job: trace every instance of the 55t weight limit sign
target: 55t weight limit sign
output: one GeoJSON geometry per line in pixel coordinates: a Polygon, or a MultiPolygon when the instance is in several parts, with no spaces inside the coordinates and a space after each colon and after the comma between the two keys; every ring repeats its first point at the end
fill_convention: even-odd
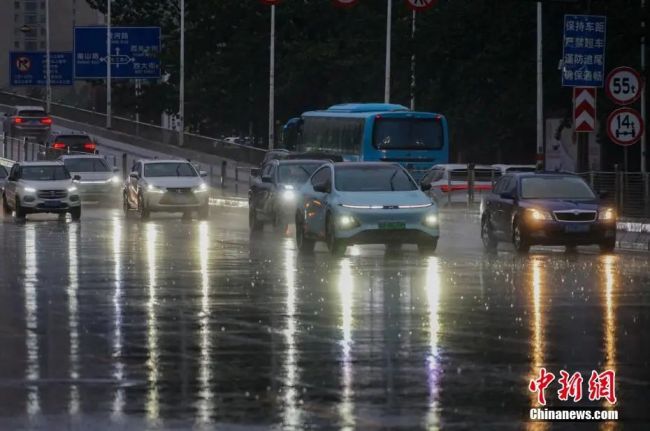
{"type": "Polygon", "coordinates": [[[643,82],[639,73],[634,69],[627,67],[618,67],[610,72],[607,77],[605,88],[608,96],[612,101],[619,105],[628,105],[637,101],[641,95],[643,88],[643,82]]]}

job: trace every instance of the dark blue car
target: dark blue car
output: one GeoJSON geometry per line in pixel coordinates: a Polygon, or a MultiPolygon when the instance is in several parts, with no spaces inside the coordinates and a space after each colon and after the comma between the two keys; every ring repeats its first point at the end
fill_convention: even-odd
{"type": "Polygon", "coordinates": [[[499,241],[512,242],[517,251],[526,253],[532,245],[562,245],[570,248],[580,245],[599,245],[603,252],[610,252],[614,250],[616,241],[616,214],[614,209],[601,204],[600,199],[583,179],[575,175],[562,173],[514,173],[503,176],[495,185],[492,192],[481,202],[481,237],[486,250],[495,249],[499,241]]]}

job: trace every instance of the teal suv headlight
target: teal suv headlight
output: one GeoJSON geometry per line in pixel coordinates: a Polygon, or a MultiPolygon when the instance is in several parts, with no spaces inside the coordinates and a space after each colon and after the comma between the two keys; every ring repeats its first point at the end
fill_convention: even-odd
{"type": "Polygon", "coordinates": [[[424,225],[428,227],[437,227],[439,222],[439,219],[438,214],[433,213],[429,213],[423,218],[422,223],[424,225]]]}
{"type": "Polygon", "coordinates": [[[338,227],[342,229],[351,229],[359,226],[360,224],[356,218],[354,216],[345,214],[343,215],[339,215],[336,220],[337,224],[338,227]]]}

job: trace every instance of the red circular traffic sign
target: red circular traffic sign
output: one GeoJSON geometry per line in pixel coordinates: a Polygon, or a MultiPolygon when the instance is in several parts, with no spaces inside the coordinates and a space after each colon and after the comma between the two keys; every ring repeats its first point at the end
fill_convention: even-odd
{"type": "Polygon", "coordinates": [[[644,124],[639,112],[631,108],[619,108],[611,113],[608,117],[607,122],[607,132],[610,139],[618,145],[625,146],[629,146],[634,144],[640,140],[644,132],[644,124]]]}
{"type": "Polygon", "coordinates": [[[360,0],[332,0],[335,6],[342,8],[348,8],[354,6],[360,0]]]}
{"type": "Polygon", "coordinates": [[[437,4],[438,0],[405,0],[407,4],[408,7],[415,11],[422,11],[430,8],[437,4]]]}
{"type": "Polygon", "coordinates": [[[25,56],[21,56],[16,59],[16,67],[20,73],[28,73],[31,68],[31,62],[30,58],[25,56]]]}
{"type": "Polygon", "coordinates": [[[618,67],[613,70],[607,75],[605,89],[608,96],[614,103],[621,105],[628,105],[637,101],[640,97],[642,93],[644,84],[640,74],[635,70],[629,67],[618,67]]]}
{"type": "Polygon", "coordinates": [[[277,5],[282,2],[280,1],[282,0],[259,0],[266,5],[272,6],[277,5]]]}

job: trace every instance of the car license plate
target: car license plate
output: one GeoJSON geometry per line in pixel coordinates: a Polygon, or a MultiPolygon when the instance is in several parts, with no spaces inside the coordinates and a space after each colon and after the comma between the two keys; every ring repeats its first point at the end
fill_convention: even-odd
{"type": "Polygon", "coordinates": [[[45,201],[44,204],[45,207],[51,207],[55,208],[56,207],[60,207],[61,205],[61,201],[45,201]]]}
{"type": "Polygon", "coordinates": [[[405,229],[406,226],[404,222],[381,222],[378,224],[379,228],[379,229],[394,230],[405,229]]]}
{"type": "Polygon", "coordinates": [[[589,232],[590,228],[591,227],[587,224],[576,224],[572,225],[569,225],[565,226],[565,232],[568,233],[582,233],[589,232]]]}

